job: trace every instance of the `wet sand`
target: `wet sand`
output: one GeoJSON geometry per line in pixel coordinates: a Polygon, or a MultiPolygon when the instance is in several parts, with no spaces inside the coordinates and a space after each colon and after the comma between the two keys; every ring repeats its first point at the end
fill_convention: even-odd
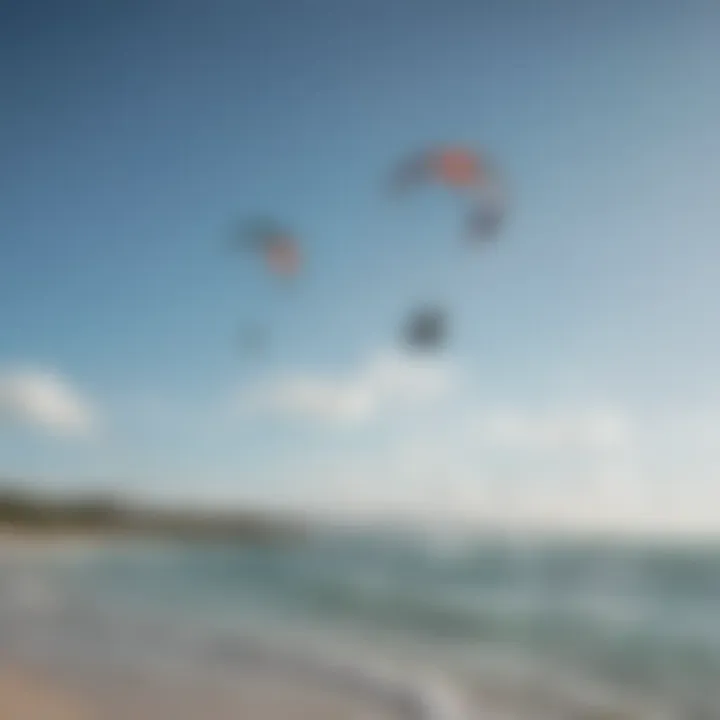
{"type": "Polygon", "coordinates": [[[0,717],[4,720],[85,720],[94,717],[89,706],[79,694],[74,693],[45,677],[40,673],[15,664],[0,662],[0,717]]]}
{"type": "Polygon", "coordinates": [[[59,673],[8,661],[0,661],[0,719],[12,720],[209,720],[324,720],[390,720],[401,716],[387,708],[345,696],[330,689],[309,687],[289,679],[247,672],[232,683],[195,682],[142,677],[108,677],[91,685],[70,680],[59,673]]]}

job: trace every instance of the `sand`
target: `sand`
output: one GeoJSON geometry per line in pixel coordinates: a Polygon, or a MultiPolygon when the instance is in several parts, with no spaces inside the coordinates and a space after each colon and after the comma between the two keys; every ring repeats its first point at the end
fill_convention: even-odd
{"type": "Polygon", "coordinates": [[[71,692],[38,673],[15,665],[0,662],[0,719],[5,720],[84,720],[96,717],[80,695],[71,692]]]}
{"type": "Polygon", "coordinates": [[[0,719],[6,720],[209,720],[339,720],[388,720],[399,717],[388,709],[345,697],[328,689],[308,687],[284,678],[245,673],[233,683],[200,682],[141,678],[109,677],[91,686],[70,681],[46,670],[5,661],[0,663],[0,719]]]}

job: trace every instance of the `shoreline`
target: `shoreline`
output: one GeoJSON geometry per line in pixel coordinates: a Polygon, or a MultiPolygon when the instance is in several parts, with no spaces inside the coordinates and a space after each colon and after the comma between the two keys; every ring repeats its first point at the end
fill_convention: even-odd
{"type": "MultiPolygon", "coordinates": [[[[260,608],[259,634],[248,624],[257,605],[248,604],[248,616],[215,593],[187,614],[169,617],[165,602],[144,604],[137,615],[123,616],[123,606],[103,594],[95,614],[91,592],[86,612],[76,570],[93,585],[95,555],[124,556],[125,545],[131,548],[127,578],[144,582],[156,565],[134,564],[135,547],[175,544],[176,539],[91,531],[49,532],[0,527],[0,604],[7,613],[0,617],[0,693],[7,703],[42,702],[42,696],[60,694],[55,706],[77,702],[78,714],[69,719],[113,720],[189,720],[226,717],[265,720],[316,718],[463,720],[477,716],[531,718],[539,714],[598,719],[641,720],[682,708],[707,707],[695,686],[676,698],[673,684],[667,691],[654,675],[625,687],[609,663],[619,648],[617,640],[567,648],[577,652],[577,667],[561,662],[554,666],[551,644],[547,666],[532,646],[526,655],[499,641],[499,659],[493,642],[483,639],[466,648],[454,645],[457,629],[474,626],[450,624],[450,644],[435,647],[433,634],[416,644],[386,644],[380,630],[384,625],[366,624],[324,632],[324,625],[285,623],[272,609],[267,619],[260,608]],[[215,599],[229,614],[214,616],[215,599]],[[77,665],[71,667],[77,649],[77,665]]],[[[168,579],[183,581],[169,592],[162,577],[163,598],[169,603],[178,589],[192,593],[195,579],[253,578],[223,550],[222,561],[207,576],[202,562],[166,566],[164,552],[159,553],[158,563],[173,570],[168,579]]],[[[634,632],[635,624],[618,625],[580,597],[577,617],[594,633],[605,628],[634,632]]],[[[657,569],[662,547],[646,558],[632,556],[627,567],[650,581],[666,578],[657,569]]],[[[683,650],[662,625],[642,629],[663,653],[683,650]]],[[[0,702],[1,720],[55,720],[57,715],[31,710],[12,711],[0,702]]],[[[401,608],[419,612],[408,627],[415,631],[420,621],[436,622],[435,615],[426,615],[429,601],[413,598],[401,608]]],[[[685,569],[698,558],[678,555],[670,560],[685,569]]],[[[429,628],[446,632],[445,615],[429,628]]],[[[651,658],[638,654],[641,663],[655,673],[651,658]]],[[[666,601],[662,595],[647,593],[647,602],[666,601]]],[[[510,619],[527,620],[523,605],[510,619]]],[[[712,578],[714,562],[699,576],[712,578]]],[[[467,623],[466,615],[451,614],[448,618],[467,623]]],[[[704,666],[699,668],[698,682],[706,683],[704,666]]],[[[677,668],[679,674],[698,667],[693,664],[677,668]]],[[[682,675],[670,675],[667,682],[682,682],[682,675]]],[[[591,570],[604,556],[588,560],[591,570]]],[[[489,558],[508,558],[492,549],[489,558]]],[[[262,589],[277,596],[277,586],[262,589]]],[[[715,595],[693,596],[712,601],[715,595]]],[[[203,560],[189,547],[191,558],[203,560]]],[[[227,584],[215,589],[226,593],[227,584]]]]}
{"type": "MultiPolygon", "coordinates": [[[[89,551],[105,547],[115,542],[123,540],[120,536],[106,535],[80,532],[58,534],[11,529],[0,527],[0,560],[21,554],[40,554],[45,555],[49,553],[75,551],[89,551]]],[[[124,538],[128,541],[132,541],[132,538],[124,538]]]]}
{"type": "Polygon", "coordinates": [[[89,679],[71,679],[56,671],[0,655],[0,717],[10,720],[118,720],[129,717],[139,720],[229,720],[241,717],[245,720],[348,720],[413,720],[420,717],[369,697],[361,699],[331,687],[322,687],[283,674],[250,668],[240,669],[231,682],[205,677],[177,678],[126,673],[106,676],[91,686],[89,679]]]}

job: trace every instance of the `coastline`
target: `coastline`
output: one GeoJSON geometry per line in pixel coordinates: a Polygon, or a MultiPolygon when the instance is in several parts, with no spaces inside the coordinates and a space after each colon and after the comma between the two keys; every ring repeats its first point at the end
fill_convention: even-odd
{"type": "Polygon", "coordinates": [[[209,716],[268,720],[318,718],[465,720],[470,717],[571,717],[586,720],[640,720],[654,717],[717,716],[715,661],[713,638],[720,552],[698,548],[698,554],[659,547],[625,553],[617,546],[568,548],[554,543],[525,559],[511,547],[468,541],[467,548],[438,553],[420,539],[415,545],[391,542],[308,543],[300,553],[246,552],[224,542],[201,547],[166,536],[140,537],[105,531],[49,531],[4,526],[0,532],[0,704],[1,720],[124,720],[192,720],[209,716]],[[395,576],[400,562],[413,568],[411,593],[405,575],[395,576]],[[642,619],[654,613],[675,618],[671,626],[642,619]],[[46,713],[34,708],[47,696],[54,709],[46,713]],[[461,577],[472,597],[458,594],[456,578],[461,577]],[[497,593],[518,605],[500,609],[497,593]],[[564,621],[549,634],[546,618],[564,621]],[[633,652],[632,665],[619,665],[628,651],[633,652]],[[557,605],[556,586],[569,596],[557,605]],[[626,683],[623,667],[636,675],[626,683]],[[679,574],[687,580],[680,589],[675,581],[679,574]],[[383,636],[387,626],[398,635],[383,636]],[[671,659],[659,666],[658,655],[671,659]]]}
{"type": "Polygon", "coordinates": [[[130,539],[116,535],[84,532],[80,531],[76,532],[53,533],[30,530],[23,528],[9,528],[0,526],[0,560],[10,559],[19,555],[36,554],[45,556],[49,554],[82,551],[91,551],[105,547],[115,542],[130,539]]]}
{"type": "MultiPolygon", "coordinates": [[[[438,708],[446,702],[436,697],[437,693],[406,679],[387,678],[350,657],[333,659],[290,652],[261,651],[258,663],[244,662],[234,666],[230,677],[218,678],[201,670],[171,680],[172,690],[168,693],[166,672],[145,672],[131,667],[132,687],[128,687],[126,674],[102,673],[92,681],[82,673],[69,678],[66,669],[46,657],[36,656],[34,662],[23,655],[21,642],[19,658],[0,648],[0,718],[23,720],[88,720],[131,717],[141,720],[162,720],[166,717],[205,720],[211,707],[213,718],[242,717],[248,720],[290,720],[294,718],[372,718],[378,720],[397,718],[418,719],[455,717],[438,708]]],[[[9,527],[0,527],[0,570],[26,560],[45,559],[51,556],[99,551],[119,542],[144,543],[149,539],[121,533],[98,531],[50,531],[9,527]]],[[[15,595],[23,598],[26,610],[46,610],[43,591],[32,584],[16,586],[15,595]]],[[[153,542],[173,542],[168,538],[154,537],[153,542]]]]}

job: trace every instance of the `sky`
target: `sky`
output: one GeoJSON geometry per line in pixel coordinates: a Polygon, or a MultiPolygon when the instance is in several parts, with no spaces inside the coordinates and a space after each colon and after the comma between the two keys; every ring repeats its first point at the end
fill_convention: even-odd
{"type": "Polygon", "coordinates": [[[525,0],[350,0],[268,1],[4,0],[0,13],[0,474],[57,488],[107,489],[165,501],[213,504],[248,502],[359,514],[395,513],[488,522],[671,531],[720,529],[720,242],[720,101],[716,75],[720,62],[720,6],[717,2],[525,0]],[[473,253],[461,245],[459,206],[440,190],[428,188],[401,203],[390,202],[383,185],[397,160],[432,143],[460,143],[492,154],[511,183],[510,211],[498,243],[473,253]],[[258,214],[274,216],[297,233],[308,264],[293,288],[279,289],[259,264],[229,247],[238,220],[258,214]],[[397,345],[398,327],[417,302],[441,302],[452,315],[450,343],[442,353],[412,357],[397,345]],[[269,328],[271,347],[261,359],[243,353],[237,338],[248,322],[269,328]]]}

